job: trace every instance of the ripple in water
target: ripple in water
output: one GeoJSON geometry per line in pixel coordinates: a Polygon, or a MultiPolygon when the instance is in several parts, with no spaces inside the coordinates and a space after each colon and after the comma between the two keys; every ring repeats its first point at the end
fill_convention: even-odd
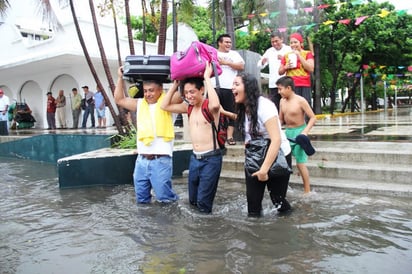
{"type": "Polygon", "coordinates": [[[49,164],[4,158],[0,158],[1,180],[0,199],[0,273],[303,273],[307,272],[326,273],[370,273],[385,272],[410,273],[412,253],[412,221],[411,204],[408,199],[393,197],[317,191],[314,195],[304,198],[300,189],[290,189],[288,196],[293,208],[293,213],[283,216],[278,215],[271,205],[267,193],[264,202],[264,217],[258,219],[247,217],[244,183],[220,182],[212,215],[199,214],[188,205],[186,178],[174,180],[174,186],[181,199],[177,203],[166,205],[155,203],[144,206],[136,206],[133,185],[59,190],[56,167],[49,164]]]}

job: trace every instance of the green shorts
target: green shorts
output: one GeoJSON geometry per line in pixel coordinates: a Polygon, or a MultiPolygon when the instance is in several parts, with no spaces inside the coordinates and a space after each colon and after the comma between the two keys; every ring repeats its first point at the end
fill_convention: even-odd
{"type": "MultiPolygon", "coordinates": [[[[308,157],[305,152],[301,147],[301,146],[295,143],[290,141],[291,151],[292,149],[292,154],[295,158],[296,159],[296,163],[306,163],[308,158],[308,157]]],[[[294,139],[305,129],[306,125],[305,123],[304,125],[294,128],[286,128],[285,130],[285,134],[287,138],[294,139]]]]}

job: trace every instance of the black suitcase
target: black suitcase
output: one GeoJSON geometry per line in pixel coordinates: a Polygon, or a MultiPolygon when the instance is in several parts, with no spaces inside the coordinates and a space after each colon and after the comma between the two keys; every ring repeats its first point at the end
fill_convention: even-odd
{"type": "Polygon", "coordinates": [[[163,82],[170,82],[170,56],[160,55],[131,55],[126,57],[125,63],[123,67],[123,74],[125,79],[131,82],[138,82],[144,80],[155,80],[163,82]]]}

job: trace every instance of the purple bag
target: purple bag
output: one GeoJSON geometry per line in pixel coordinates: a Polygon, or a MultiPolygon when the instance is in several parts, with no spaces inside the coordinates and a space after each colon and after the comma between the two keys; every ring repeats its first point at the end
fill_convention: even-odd
{"type": "Polygon", "coordinates": [[[222,70],[219,63],[217,55],[217,50],[213,47],[195,40],[186,51],[180,51],[176,52],[171,56],[170,61],[170,75],[172,80],[183,80],[187,78],[196,77],[203,77],[205,66],[207,61],[212,63],[214,72],[212,76],[217,74],[218,75],[222,74],[222,70]]]}

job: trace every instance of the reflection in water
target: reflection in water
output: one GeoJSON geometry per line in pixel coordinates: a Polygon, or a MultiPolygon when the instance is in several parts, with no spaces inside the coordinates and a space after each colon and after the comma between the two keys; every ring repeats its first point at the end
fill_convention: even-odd
{"type": "Polygon", "coordinates": [[[171,205],[154,204],[146,206],[135,206],[133,186],[101,187],[59,190],[56,169],[53,165],[22,160],[0,158],[1,179],[0,199],[0,273],[7,273],[303,273],[307,272],[326,273],[394,273],[408,273],[412,267],[412,221],[411,202],[407,199],[320,191],[305,199],[300,190],[290,190],[289,195],[295,211],[285,216],[280,216],[271,208],[268,196],[264,202],[265,216],[259,219],[247,218],[246,203],[243,184],[221,181],[218,190],[213,215],[201,215],[188,206],[185,179],[175,180],[175,187],[182,200],[171,205]]]}

